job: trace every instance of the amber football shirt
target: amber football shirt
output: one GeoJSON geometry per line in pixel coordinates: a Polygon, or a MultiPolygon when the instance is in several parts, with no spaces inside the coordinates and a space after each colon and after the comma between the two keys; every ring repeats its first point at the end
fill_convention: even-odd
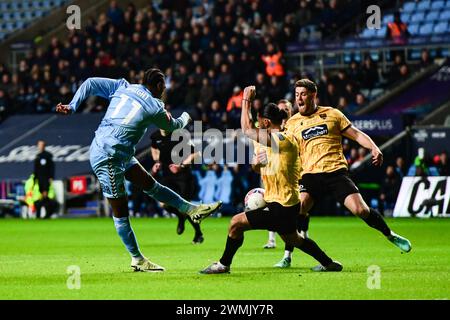
{"type": "Polygon", "coordinates": [[[267,156],[267,164],[260,169],[261,176],[265,190],[265,194],[264,198],[266,202],[276,202],[286,207],[292,206],[299,203],[299,189],[298,182],[300,175],[298,157],[298,144],[295,137],[285,131],[272,133],[273,140],[272,145],[268,147],[254,141],[254,148],[255,154],[265,149],[267,156]]]}
{"type": "Polygon", "coordinates": [[[351,126],[351,123],[343,113],[335,108],[319,106],[316,112],[308,116],[303,116],[299,113],[290,118],[286,123],[286,127],[289,133],[293,134],[297,139],[299,146],[302,174],[311,173],[322,173],[333,172],[343,168],[347,168],[347,162],[342,150],[342,132],[351,126]]]}

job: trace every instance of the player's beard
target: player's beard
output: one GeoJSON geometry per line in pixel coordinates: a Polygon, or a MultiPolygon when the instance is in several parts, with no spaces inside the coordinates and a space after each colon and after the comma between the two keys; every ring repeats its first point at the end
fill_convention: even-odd
{"type": "Polygon", "coordinates": [[[167,100],[167,95],[166,90],[164,90],[161,95],[160,101],[161,99],[165,104],[167,100]]]}

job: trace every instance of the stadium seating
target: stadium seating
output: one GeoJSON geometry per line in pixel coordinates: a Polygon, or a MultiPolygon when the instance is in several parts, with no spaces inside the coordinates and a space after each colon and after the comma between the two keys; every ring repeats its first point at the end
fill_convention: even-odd
{"type": "Polygon", "coordinates": [[[26,28],[30,23],[39,18],[42,18],[52,10],[70,1],[66,0],[32,0],[34,1],[26,0],[13,1],[11,0],[0,0],[0,41],[5,39],[14,32],[26,28]]]}
{"type": "MultiPolygon", "coordinates": [[[[444,34],[450,34],[450,0],[439,0],[437,1],[426,1],[414,2],[410,1],[405,3],[400,9],[402,21],[408,25],[408,29],[411,34],[416,37],[431,37],[435,34],[443,35],[444,34]]],[[[385,33],[380,30],[370,30],[365,28],[358,37],[362,39],[379,38],[384,38],[385,33]]],[[[382,30],[384,30],[389,22],[393,21],[393,12],[388,12],[383,16],[382,23],[382,30]]]]}

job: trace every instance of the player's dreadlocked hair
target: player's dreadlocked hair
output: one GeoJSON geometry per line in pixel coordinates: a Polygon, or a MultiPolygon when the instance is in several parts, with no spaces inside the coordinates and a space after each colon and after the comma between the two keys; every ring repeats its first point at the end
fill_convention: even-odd
{"type": "Polygon", "coordinates": [[[156,85],[160,82],[164,82],[164,75],[161,70],[160,70],[156,68],[152,68],[145,71],[143,80],[143,84],[152,87],[156,87],[156,85]]]}

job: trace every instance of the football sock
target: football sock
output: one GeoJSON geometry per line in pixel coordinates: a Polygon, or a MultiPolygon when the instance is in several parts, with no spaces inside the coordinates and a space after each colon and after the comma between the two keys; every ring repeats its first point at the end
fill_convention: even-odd
{"type": "Polygon", "coordinates": [[[304,239],[302,244],[296,247],[298,248],[309,255],[313,257],[318,261],[319,261],[321,265],[325,266],[329,265],[332,261],[333,260],[324,253],[314,241],[308,238],[304,239]]]}
{"type": "Polygon", "coordinates": [[[276,233],[272,231],[269,231],[269,240],[267,241],[275,243],[276,239],[276,233]]]}
{"type": "Polygon", "coordinates": [[[115,227],[117,232],[129,253],[133,257],[137,258],[142,257],[142,255],[139,249],[136,238],[130,224],[129,217],[125,217],[119,218],[113,217],[115,227]]]}
{"type": "Polygon", "coordinates": [[[194,229],[195,231],[195,235],[202,235],[202,232],[200,228],[200,224],[196,223],[194,223],[190,217],[187,217],[188,220],[194,229]]]}
{"type": "Polygon", "coordinates": [[[232,260],[235,254],[239,248],[243,244],[244,238],[245,237],[243,237],[239,239],[234,239],[228,236],[227,239],[226,246],[223,255],[219,261],[225,266],[230,266],[232,262],[232,260]]]}
{"type": "Polygon", "coordinates": [[[286,250],[285,250],[283,258],[287,258],[291,259],[292,255],[292,251],[286,250]]]}
{"type": "Polygon", "coordinates": [[[285,252],[288,251],[292,252],[294,250],[294,246],[289,245],[285,244],[285,252]]]}
{"type": "Polygon", "coordinates": [[[162,202],[166,204],[175,208],[182,213],[187,213],[197,206],[189,202],[184,199],[178,194],[169,188],[155,181],[154,185],[148,190],[144,190],[144,194],[145,193],[158,201],[162,202]]]}
{"type": "Polygon", "coordinates": [[[369,216],[366,218],[362,218],[369,226],[380,231],[381,232],[386,236],[390,236],[391,235],[391,231],[381,215],[377,210],[370,208],[369,216]]]}
{"type": "Polygon", "coordinates": [[[300,233],[300,231],[304,231],[305,233],[308,231],[310,218],[309,214],[305,215],[307,216],[303,215],[299,215],[297,222],[297,229],[300,233]]]}

